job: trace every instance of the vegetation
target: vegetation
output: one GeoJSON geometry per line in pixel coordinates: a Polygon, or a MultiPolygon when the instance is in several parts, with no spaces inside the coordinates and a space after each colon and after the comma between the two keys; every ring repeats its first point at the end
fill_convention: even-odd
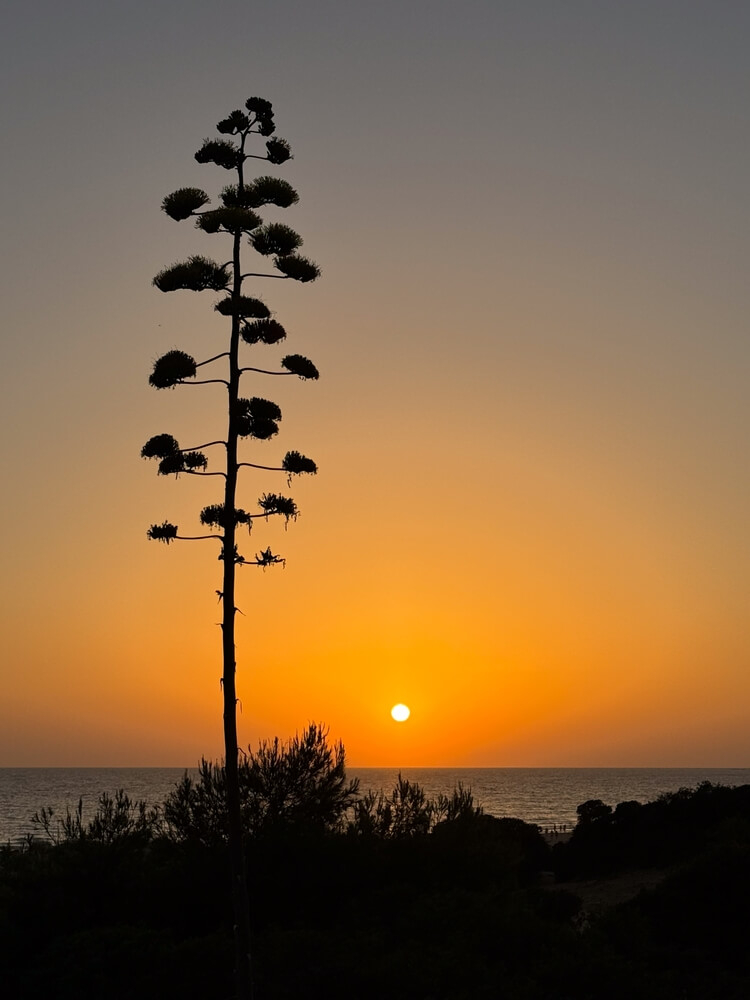
{"type": "MultiPolygon", "coordinates": [[[[277,493],[264,493],[258,500],[258,512],[250,513],[236,505],[240,467],[269,468],[264,464],[240,460],[239,443],[245,439],[264,441],[277,435],[282,414],[273,400],[240,395],[242,375],[292,375],[302,379],[318,379],[318,369],[309,359],[296,353],[284,356],[277,370],[241,365],[240,347],[278,344],[287,334],[262,300],[246,293],[247,279],[272,278],[310,283],[320,275],[317,265],[297,252],[303,240],[293,229],[277,222],[264,223],[259,211],[270,205],[283,209],[298,202],[298,194],[287,181],[266,174],[248,182],[244,168],[251,157],[279,166],[291,158],[290,145],[276,136],[272,104],[263,98],[252,97],[215,126],[221,139],[206,139],[194,157],[201,165],[210,163],[234,175],[234,182],[223,188],[217,208],[208,208],[211,199],[204,190],[187,186],[165,196],[161,208],[174,221],[193,219],[200,232],[225,237],[231,245],[229,261],[220,263],[198,254],[161,270],[152,281],[163,293],[181,290],[223,292],[213,309],[228,320],[225,350],[199,362],[182,350],[170,350],[155,362],[149,381],[157,390],[190,384],[221,383],[227,388],[225,439],[183,449],[172,434],[158,433],[143,445],[142,457],[157,460],[159,475],[217,476],[224,479],[223,500],[202,509],[199,522],[217,534],[180,535],[178,526],[166,521],[149,527],[148,538],[169,544],[176,540],[220,539],[223,577],[219,598],[223,603],[222,630],[223,671],[222,676],[225,761],[220,783],[227,802],[225,813],[230,859],[236,945],[235,968],[238,996],[244,999],[251,995],[250,932],[247,880],[242,849],[241,800],[236,713],[235,596],[237,568],[249,565],[265,567],[283,562],[283,558],[266,547],[252,557],[241,554],[236,540],[239,525],[251,529],[255,520],[272,516],[295,519],[298,512],[294,499],[277,493]],[[264,258],[270,258],[276,273],[245,272],[242,253],[245,243],[264,258]],[[211,471],[204,450],[221,448],[221,459],[211,471]],[[223,370],[209,378],[197,379],[198,369],[219,364],[223,370]],[[264,141],[260,153],[249,151],[258,140],[264,141]]],[[[288,476],[317,472],[314,460],[291,450],[274,468],[288,476]]],[[[206,784],[214,780],[206,773],[206,784]]]]}
{"type": "Polygon", "coordinates": [[[661,795],[656,801],[643,804],[633,801],[619,803],[614,809],[598,800],[592,800],[577,807],[579,820],[568,843],[554,852],[555,869],[559,878],[603,877],[634,868],[668,866],[700,852],[714,839],[740,835],[750,818],[750,786],[730,787],[704,782],[695,789],[684,788],[661,795]]]}
{"type": "MultiPolygon", "coordinates": [[[[392,791],[362,797],[346,778],[343,746],[329,746],[324,728],[316,725],[289,742],[262,744],[243,768],[243,847],[257,904],[252,911],[258,1000],[374,998],[401,1000],[601,1000],[739,1000],[750,994],[746,907],[750,883],[750,786],[731,788],[707,784],[661,797],[657,802],[604,808],[585,803],[571,839],[550,849],[535,826],[483,814],[466,788],[433,801],[415,784],[400,778],[392,791]],[[647,870],[652,888],[596,909],[585,901],[590,887],[624,886],[647,870]]],[[[222,767],[205,763],[196,781],[182,782],[159,808],[131,801],[122,793],[102,797],[95,815],[86,823],[79,809],[59,820],[46,809],[38,817],[41,838],[0,852],[0,965],[7,994],[17,1000],[45,997],[72,998],[218,1000],[231,994],[232,929],[227,917],[226,822],[222,767]]]]}
{"type": "MultiPolygon", "coordinates": [[[[345,813],[357,801],[358,781],[346,781],[344,748],[340,742],[332,747],[328,744],[326,728],[312,723],[301,736],[297,735],[287,742],[262,742],[257,750],[240,760],[239,773],[241,819],[243,838],[269,838],[298,833],[305,836],[316,834],[338,832],[343,829],[345,813]]],[[[226,801],[226,768],[203,759],[197,781],[186,774],[164,803],[163,815],[166,833],[176,841],[195,841],[208,847],[227,841],[229,830],[226,801]]]]}

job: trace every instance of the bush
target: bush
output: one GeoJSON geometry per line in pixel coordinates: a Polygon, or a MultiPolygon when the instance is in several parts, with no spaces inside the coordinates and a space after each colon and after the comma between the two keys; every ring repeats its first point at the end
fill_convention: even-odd
{"type": "Polygon", "coordinates": [[[657,800],[643,804],[632,801],[620,803],[615,810],[596,799],[578,806],[579,820],[568,843],[556,845],[554,853],[556,874],[561,878],[601,876],[636,867],[667,867],[703,849],[710,838],[723,837],[722,828],[728,823],[735,823],[739,829],[750,824],[750,785],[730,787],[704,782],[693,789],[684,788],[661,795],[657,800]]]}
{"type": "Polygon", "coordinates": [[[158,807],[149,807],[144,800],[132,800],[121,788],[113,796],[106,792],[99,796],[97,808],[91,820],[86,823],[83,819],[83,800],[79,799],[76,809],[72,811],[67,807],[65,817],[56,816],[53,807],[44,807],[32,817],[32,824],[42,831],[50,842],[60,844],[86,840],[104,844],[110,844],[133,838],[148,842],[162,832],[161,811],[158,807]]]}
{"type": "Polygon", "coordinates": [[[348,832],[353,835],[374,837],[384,839],[402,839],[427,835],[441,822],[475,817],[483,814],[482,808],[474,804],[472,792],[459,783],[450,796],[438,795],[437,799],[428,799],[420,785],[405,778],[399,773],[396,784],[389,796],[382,790],[377,792],[371,791],[355,802],[347,827],[348,832]]]}
{"type": "MultiPolygon", "coordinates": [[[[341,742],[329,746],[327,728],[313,722],[302,733],[283,743],[278,739],[263,742],[238,763],[243,829],[248,836],[255,837],[292,833],[308,835],[334,832],[342,828],[346,811],[354,805],[358,792],[358,780],[347,781],[345,771],[345,750],[341,742]]],[[[168,834],[177,841],[195,841],[208,845],[224,841],[228,835],[224,764],[202,759],[197,781],[186,774],[164,802],[164,817],[168,834]]]]}

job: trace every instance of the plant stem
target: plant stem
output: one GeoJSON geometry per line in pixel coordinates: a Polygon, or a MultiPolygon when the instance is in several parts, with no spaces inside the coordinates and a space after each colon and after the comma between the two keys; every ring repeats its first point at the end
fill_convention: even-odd
{"type": "MultiPolygon", "coordinates": [[[[236,528],[233,517],[227,517],[224,533],[222,646],[223,650],[223,717],[229,848],[234,918],[235,973],[238,1000],[252,1000],[249,901],[241,823],[238,760],[235,630],[235,588],[236,564],[234,559],[236,528]]],[[[236,411],[240,379],[239,362],[240,318],[233,309],[229,357],[227,457],[224,508],[226,512],[234,511],[238,473],[236,411]]],[[[240,297],[242,284],[240,231],[233,235],[233,266],[232,297],[235,301],[240,297]]],[[[241,199],[244,187],[242,161],[238,167],[238,192],[241,199]]],[[[240,148],[244,151],[245,135],[240,148]]]]}

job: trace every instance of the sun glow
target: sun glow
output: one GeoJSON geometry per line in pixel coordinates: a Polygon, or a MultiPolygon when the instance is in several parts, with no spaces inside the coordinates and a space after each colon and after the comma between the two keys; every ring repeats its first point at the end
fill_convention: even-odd
{"type": "Polygon", "coordinates": [[[391,708],[391,715],[394,720],[398,722],[404,722],[410,717],[410,710],[406,705],[399,703],[391,708]]]}

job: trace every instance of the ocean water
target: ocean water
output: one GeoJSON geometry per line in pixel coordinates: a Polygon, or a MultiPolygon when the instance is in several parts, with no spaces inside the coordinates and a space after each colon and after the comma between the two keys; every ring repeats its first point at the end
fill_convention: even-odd
{"type": "MultiPolygon", "coordinates": [[[[405,768],[402,776],[419,783],[429,796],[449,794],[459,783],[472,790],[476,802],[492,815],[516,817],[545,828],[572,826],[576,821],[576,807],[586,800],[598,798],[613,806],[624,800],[651,801],[661,793],[694,786],[704,781],[729,785],[750,784],[750,768],[710,769],[587,768],[405,768]]],[[[57,815],[64,815],[67,807],[73,810],[82,798],[85,818],[93,813],[100,793],[123,789],[133,799],[144,799],[150,804],[160,804],[187,769],[175,768],[0,768],[0,843],[16,843],[26,835],[39,833],[30,818],[43,807],[52,807],[57,815]]],[[[393,789],[399,769],[350,768],[347,775],[359,778],[361,791],[393,789]]]]}

